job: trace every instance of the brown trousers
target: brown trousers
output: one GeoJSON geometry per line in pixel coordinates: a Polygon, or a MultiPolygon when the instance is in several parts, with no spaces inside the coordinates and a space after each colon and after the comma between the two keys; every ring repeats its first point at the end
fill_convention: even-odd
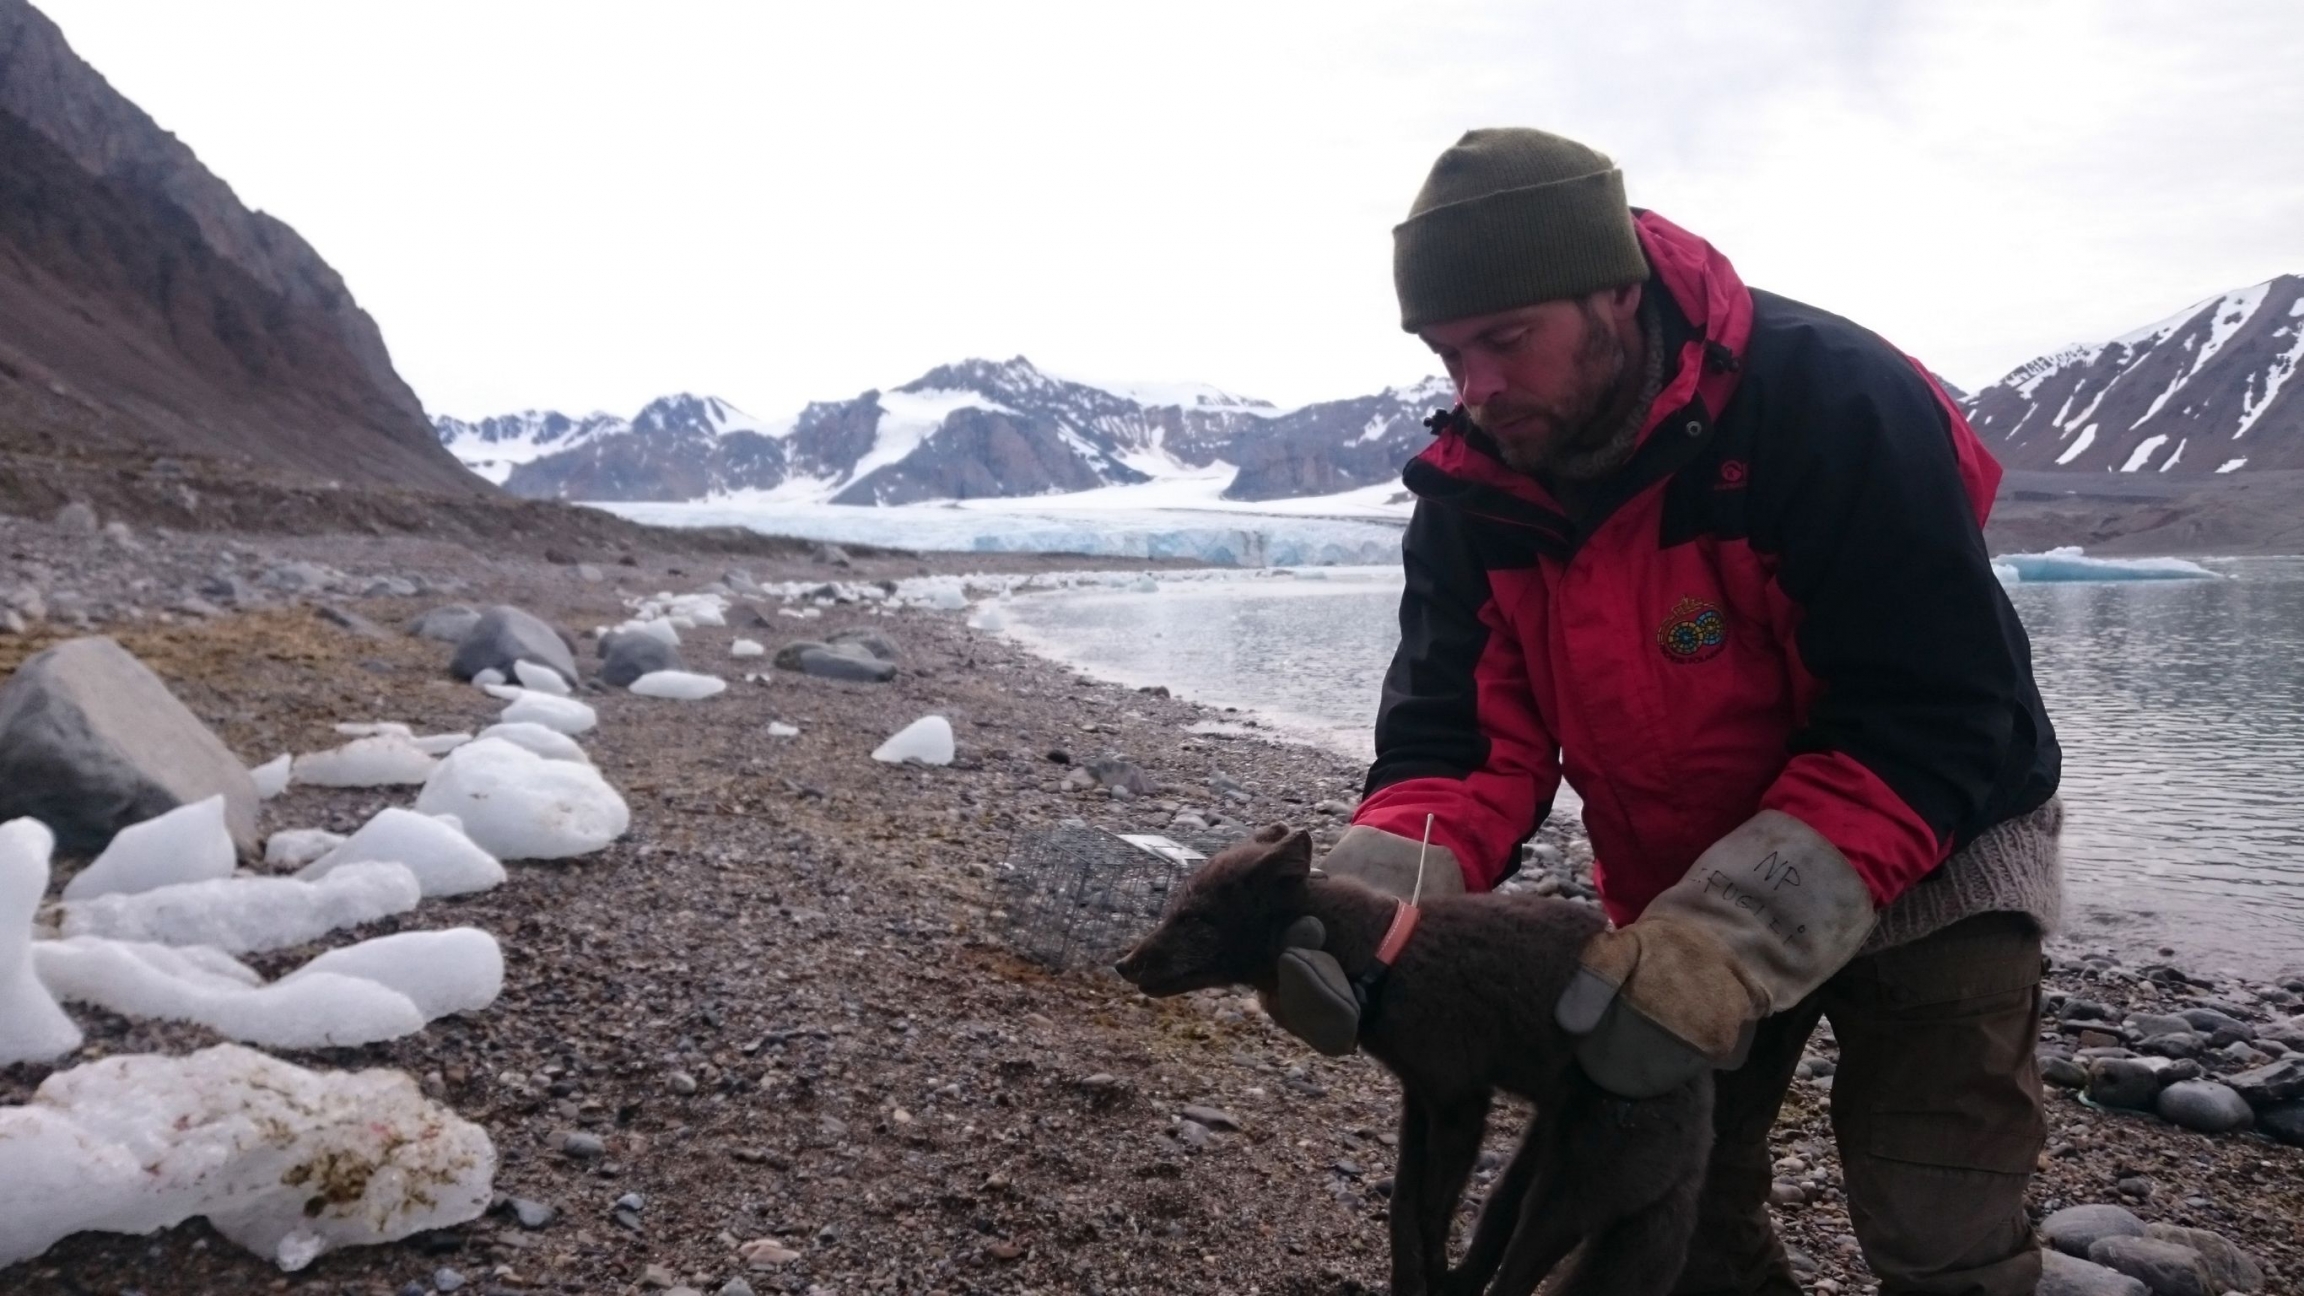
{"type": "Polygon", "coordinates": [[[1888,1296],[2030,1296],[2042,1267],[2022,1200],[2046,1135],[2034,1052],[2040,1012],[2041,940],[2032,920],[2015,913],[1974,916],[1920,940],[1857,959],[1800,1004],[1762,1022],[1745,1066],[1719,1075],[1715,1116],[1716,1144],[1703,1192],[1698,1230],[1675,1293],[1796,1296],[1800,1290],[1767,1213],[1773,1174],[1768,1138],[1807,1040],[1820,1016],[1830,1019],[1840,1050],[1830,1101],[1850,1217],[1866,1259],[1888,1296]]]}

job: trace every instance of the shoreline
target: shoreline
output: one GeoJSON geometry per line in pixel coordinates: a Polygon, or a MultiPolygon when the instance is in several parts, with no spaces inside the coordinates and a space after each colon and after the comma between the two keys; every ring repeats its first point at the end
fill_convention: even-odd
{"type": "MultiPolygon", "coordinates": [[[[282,1054],[302,1066],[402,1068],[495,1140],[498,1192],[552,1205],[558,1218],[533,1230],[506,1213],[396,1244],[333,1253],[286,1282],[291,1291],[387,1293],[451,1267],[476,1291],[775,1291],[1339,1293],[1380,1289],[1396,1085],[1364,1058],[1320,1059],[1230,991],[1150,1002],[1105,974],[1053,974],[1013,953],[999,869],[1021,835],[1074,819],[1121,832],[1164,831],[1184,812],[1299,823],[1333,839],[1365,764],[1278,736],[1198,738],[1185,731],[1224,712],[1107,683],[964,624],[967,613],[827,607],[813,620],[782,618],[770,604],[766,625],[692,631],[686,666],[730,678],[726,694],[693,704],[584,692],[602,721],[582,742],[632,807],[632,831],[601,853],[560,864],[515,864],[504,887],[326,938],[329,947],[393,930],[476,924],[503,942],[508,981],[496,1006],[381,1045],[282,1054]],[[853,626],[896,639],[901,673],[888,685],[834,683],[727,657],[735,636],[779,643],[853,626]],[[952,719],[960,758],[946,769],[876,765],[871,747],[925,712],[952,719]],[[1139,766],[1157,790],[1135,798],[1066,789],[1065,774],[1110,748],[1139,766]],[[560,1150],[572,1129],[599,1135],[606,1155],[581,1161],[560,1150]],[[1188,1104],[1222,1109],[1234,1128],[1187,1123],[1188,1104]],[[613,1218],[616,1201],[637,1192],[637,1228],[613,1218]],[[766,737],[771,719],[799,726],[798,738],[766,737]]],[[[322,588],[223,615],[106,621],[246,761],[335,744],[334,721],[394,718],[438,730],[486,724],[498,704],[445,676],[446,647],[398,634],[397,625],[448,596],[372,597],[322,588]],[[321,620],[311,605],[329,603],[387,628],[378,639],[321,620]]],[[[459,602],[510,601],[578,630],[622,619],[617,591],[693,590],[737,565],[764,582],[1145,567],[972,554],[860,558],[851,566],[650,551],[590,582],[574,567],[377,537],[203,538],[77,558],[44,524],[7,524],[18,549],[86,563],[83,588],[205,572],[230,548],[250,583],[298,561],[372,578],[465,582],[459,602]]],[[[2122,1200],[2147,1218],[2219,1228],[2293,1282],[2304,1261],[2291,1221],[2304,1211],[2304,1153],[2249,1134],[2213,1138],[2084,1106],[2057,1090],[2035,1206],[2122,1200]],[[2140,1201],[2116,1192],[2142,1166],[2160,1186],[2140,1201]]],[[[270,1288],[282,1275],[193,1222],[147,1238],[82,1233],[0,1276],[10,1290],[196,1292],[270,1288]]],[[[1798,1081],[1777,1134],[1779,1156],[1803,1156],[1821,1184],[1777,1208],[1788,1241],[1842,1291],[1863,1287],[1827,1145],[1824,1087],[1798,1081]]],[[[295,788],[264,807],[263,829],[352,826],[413,791],[295,788]]],[[[205,1031],[73,1009],[94,1054],[188,1050],[214,1040],[205,1031]]],[[[2182,992],[2141,973],[2058,963],[2056,987],[2070,998],[2172,1000],[2182,992]]],[[[1526,870],[1515,885],[1572,889],[1581,840],[1550,828],[1538,840],[1559,869],[1526,870]]],[[[0,1101],[23,1102],[48,1067],[0,1070],[0,1101]]],[[[309,956],[307,947],[256,959],[268,976],[309,956]]],[[[1507,1149],[1517,1115],[1493,1123],[1489,1147],[1507,1149]]],[[[0,670],[33,645],[0,635],[0,670]]]]}

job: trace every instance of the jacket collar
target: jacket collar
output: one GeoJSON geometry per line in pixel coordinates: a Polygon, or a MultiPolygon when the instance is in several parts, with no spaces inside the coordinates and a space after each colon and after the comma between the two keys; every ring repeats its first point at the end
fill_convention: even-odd
{"type": "MultiPolygon", "coordinates": [[[[1668,347],[1677,343],[1672,374],[1646,414],[1633,460],[1619,472],[1610,496],[1626,496],[1679,466],[1715,421],[1734,393],[1752,326],[1752,297],[1728,260],[1708,243],[1651,211],[1636,212],[1635,228],[1652,269],[1647,290],[1660,294],[1668,347]],[[1668,452],[1655,443],[1658,428],[1668,422],[1697,432],[1667,439],[1679,443],[1668,452]]],[[[1567,543],[1572,530],[1561,507],[1535,478],[1505,466],[1491,441],[1473,425],[1460,404],[1427,420],[1437,436],[1404,470],[1403,483],[1419,497],[1450,504],[1495,520],[1535,528],[1567,543]]]]}

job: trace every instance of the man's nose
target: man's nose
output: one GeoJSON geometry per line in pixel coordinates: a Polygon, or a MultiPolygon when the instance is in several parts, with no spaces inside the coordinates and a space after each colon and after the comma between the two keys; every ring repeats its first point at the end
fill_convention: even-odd
{"type": "Polygon", "coordinates": [[[1486,404],[1501,392],[1505,384],[1500,367],[1491,362],[1469,355],[1459,361],[1456,386],[1458,399],[1467,406],[1476,408],[1486,404]]]}

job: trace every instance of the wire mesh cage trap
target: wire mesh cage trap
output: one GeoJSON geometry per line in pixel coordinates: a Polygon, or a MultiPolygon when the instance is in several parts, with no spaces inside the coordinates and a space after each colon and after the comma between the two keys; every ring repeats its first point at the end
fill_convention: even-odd
{"type": "Polygon", "coordinates": [[[998,875],[1005,897],[1010,943],[1022,954],[1057,971],[1109,966],[1157,921],[1171,893],[1202,860],[1234,839],[1218,834],[1181,841],[1156,835],[1118,835],[1075,822],[1018,834],[998,875]]]}

